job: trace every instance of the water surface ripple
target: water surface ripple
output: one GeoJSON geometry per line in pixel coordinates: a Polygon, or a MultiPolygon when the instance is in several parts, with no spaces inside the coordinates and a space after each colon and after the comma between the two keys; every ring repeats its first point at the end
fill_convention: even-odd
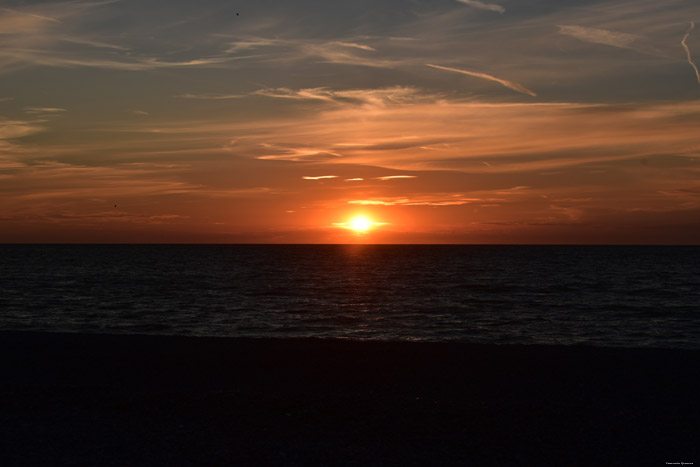
{"type": "Polygon", "coordinates": [[[392,340],[461,341],[493,343],[587,344],[603,346],[700,348],[700,247],[570,246],[301,245],[0,245],[0,329],[15,330],[228,336],[298,337],[305,336],[392,340]]]}

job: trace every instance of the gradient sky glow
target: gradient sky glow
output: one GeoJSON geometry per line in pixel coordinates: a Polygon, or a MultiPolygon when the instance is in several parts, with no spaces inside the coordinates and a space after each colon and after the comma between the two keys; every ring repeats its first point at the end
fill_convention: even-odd
{"type": "Polygon", "coordinates": [[[700,239],[700,29],[700,4],[697,0],[557,1],[398,0],[337,2],[130,0],[48,2],[4,0],[0,7],[0,242],[212,242],[315,243],[340,242],[414,243],[698,243],[700,239]],[[377,227],[362,235],[342,227],[355,215],[367,215],[377,227]]]}

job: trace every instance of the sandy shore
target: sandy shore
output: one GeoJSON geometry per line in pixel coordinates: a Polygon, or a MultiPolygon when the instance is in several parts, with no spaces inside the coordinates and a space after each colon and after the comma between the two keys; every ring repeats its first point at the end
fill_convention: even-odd
{"type": "Polygon", "coordinates": [[[644,349],[605,349],[582,347],[359,342],[309,339],[292,340],[93,335],[0,332],[0,465],[178,466],[183,465],[397,465],[664,465],[668,462],[700,462],[700,351],[644,349]]]}

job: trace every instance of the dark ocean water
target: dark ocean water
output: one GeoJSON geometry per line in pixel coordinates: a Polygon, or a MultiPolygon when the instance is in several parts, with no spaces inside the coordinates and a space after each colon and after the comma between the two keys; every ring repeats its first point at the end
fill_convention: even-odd
{"type": "Polygon", "coordinates": [[[0,245],[0,329],[72,332],[225,336],[300,337],[307,336],[391,340],[460,341],[491,343],[585,344],[604,346],[700,348],[700,247],[575,246],[279,245],[0,245]]]}

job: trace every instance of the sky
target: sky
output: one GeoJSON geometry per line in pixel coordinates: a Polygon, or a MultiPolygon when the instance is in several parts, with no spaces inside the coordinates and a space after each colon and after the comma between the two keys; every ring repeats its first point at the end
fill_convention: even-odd
{"type": "Polygon", "coordinates": [[[0,3],[0,242],[279,243],[532,243],[697,244],[700,238],[700,72],[700,4],[695,0],[635,1],[511,0],[256,1],[176,0],[34,1],[4,0],[0,3]],[[365,215],[372,228],[363,233],[348,228],[354,216],[365,215]]]}

